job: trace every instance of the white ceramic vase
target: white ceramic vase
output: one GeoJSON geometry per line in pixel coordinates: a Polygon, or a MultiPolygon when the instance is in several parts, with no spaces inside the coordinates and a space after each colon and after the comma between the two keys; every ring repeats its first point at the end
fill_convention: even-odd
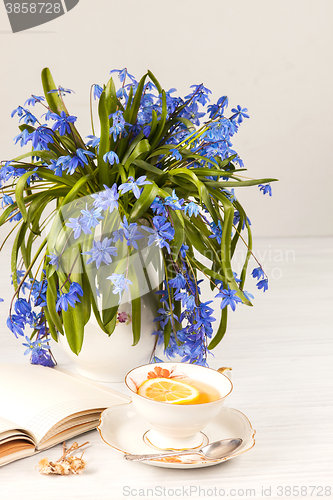
{"type": "MultiPolygon", "coordinates": [[[[154,347],[156,337],[151,333],[156,330],[156,325],[153,321],[157,315],[156,308],[156,301],[152,300],[149,294],[141,298],[141,336],[137,346],[132,346],[133,341],[132,326],[131,320],[124,322],[118,322],[113,333],[110,337],[104,332],[100,328],[93,314],[85,327],[83,346],[78,356],[72,352],[68,344],[65,336],[59,335],[58,343],[72,361],[78,374],[96,381],[107,382],[120,382],[124,381],[125,375],[133,368],[144,364],[149,363],[154,347]]],[[[121,304],[118,312],[123,314],[124,318],[131,317],[131,303],[121,304]]]]}

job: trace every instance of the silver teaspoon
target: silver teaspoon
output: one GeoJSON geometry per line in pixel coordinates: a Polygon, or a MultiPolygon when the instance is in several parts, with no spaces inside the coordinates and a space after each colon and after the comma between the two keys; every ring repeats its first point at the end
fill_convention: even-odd
{"type": "Polygon", "coordinates": [[[156,459],[173,456],[178,456],[198,454],[202,456],[208,460],[220,460],[226,457],[235,450],[242,444],[243,440],[240,438],[236,438],[232,439],[226,439],[214,442],[209,444],[205,446],[200,449],[189,449],[182,451],[173,451],[161,453],[141,455],[125,454],[124,457],[126,460],[137,461],[149,460],[156,459]]]}

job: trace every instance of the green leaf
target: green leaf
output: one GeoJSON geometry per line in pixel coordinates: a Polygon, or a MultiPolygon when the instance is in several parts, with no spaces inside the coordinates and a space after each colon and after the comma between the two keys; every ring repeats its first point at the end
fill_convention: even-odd
{"type": "Polygon", "coordinates": [[[134,222],[145,214],[153,202],[159,191],[158,186],[154,183],[145,186],[141,195],[139,199],[135,203],[129,215],[129,222],[134,222]]]}
{"type": "Polygon", "coordinates": [[[55,84],[49,68],[44,68],[41,75],[42,83],[46,100],[51,110],[55,113],[60,114],[62,110],[67,113],[67,110],[57,92],[49,93],[52,90],[58,90],[55,84]]]}
{"type": "Polygon", "coordinates": [[[23,220],[26,222],[27,218],[27,213],[25,203],[23,196],[23,192],[26,187],[26,183],[28,178],[32,176],[35,172],[31,171],[27,172],[21,176],[17,182],[15,190],[15,196],[17,205],[22,215],[23,220]]]}
{"type": "Polygon", "coordinates": [[[82,346],[84,334],[84,312],[82,303],[76,303],[74,308],[69,306],[67,311],[62,311],[62,316],[65,333],[70,349],[77,355],[80,353],[82,346]]]}
{"type": "Polygon", "coordinates": [[[51,276],[49,271],[51,271],[50,266],[47,269],[47,281],[48,283],[46,295],[47,311],[50,317],[58,331],[63,334],[63,329],[62,322],[59,315],[56,311],[57,293],[57,273],[53,273],[51,276]]]}
{"type": "Polygon", "coordinates": [[[137,159],[133,161],[132,164],[136,166],[152,173],[158,176],[160,176],[164,174],[164,172],[158,168],[149,163],[145,161],[140,159],[137,159]]]}
{"type": "MultiPolygon", "coordinates": [[[[207,179],[207,181],[203,180],[205,183],[206,187],[227,188],[239,187],[254,186],[260,184],[264,184],[277,181],[277,179],[269,178],[265,179],[256,179],[245,181],[224,181],[226,182],[220,181],[212,181],[207,179]]],[[[214,193],[214,191],[211,192],[214,193]]]]}
{"type": "Polygon", "coordinates": [[[172,241],[172,248],[171,246],[173,260],[177,260],[178,258],[180,249],[185,240],[184,220],[182,216],[178,210],[174,211],[170,209],[170,215],[172,219],[173,223],[173,227],[175,231],[174,237],[172,241]]]}
{"type": "Polygon", "coordinates": [[[133,346],[137,345],[140,339],[141,329],[141,299],[142,298],[139,297],[132,299],[132,322],[133,342],[133,346]]]}
{"type": "Polygon", "coordinates": [[[131,106],[128,121],[128,123],[133,124],[136,122],[137,116],[138,111],[141,103],[141,99],[145,81],[148,75],[148,73],[146,73],[141,79],[137,87],[133,101],[132,105],[131,106]]]}
{"type": "Polygon", "coordinates": [[[160,95],[162,92],[162,88],[160,84],[154,75],[149,69],[147,74],[156,87],[160,95]]]}
{"type": "Polygon", "coordinates": [[[149,153],[150,149],[150,145],[147,139],[142,139],[136,146],[134,150],[129,157],[126,162],[124,166],[125,170],[128,170],[131,163],[143,154],[149,153]]]}
{"type": "Polygon", "coordinates": [[[108,163],[104,161],[103,156],[110,151],[110,135],[109,116],[107,108],[105,89],[100,96],[99,104],[100,132],[100,141],[98,157],[99,179],[99,184],[101,191],[104,184],[109,186],[109,167],[108,163]]]}
{"type": "Polygon", "coordinates": [[[151,145],[152,151],[157,145],[162,137],[165,124],[167,115],[167,111],[166,94],[164,90],[162,90],[162,111],[159,123],[157,127],[156,133],[151,141],[151,145]]]}
{"type": "Polygon", "coordinates": [[[43,308],[43,313],[44,313],[48,328],[52,338],[57,342],[58,342],[58,336],[57,331],[54,325],[51,317],[46,307],[43,308]]]}
{"type": "Polygon", "coordinates": [[[217,332],[214,337],[211,341],[208,346],[208,350],[211,350],[217,346],[224,336],[226,332],[227,322],[227,307],[225,307],[222,311],[220,323],[217,332]]]}

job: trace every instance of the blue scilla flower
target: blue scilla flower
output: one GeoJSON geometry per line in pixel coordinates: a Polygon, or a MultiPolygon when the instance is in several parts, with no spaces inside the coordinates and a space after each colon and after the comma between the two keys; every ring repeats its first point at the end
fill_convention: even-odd
{"type": "Polygon", "coordinates": [[[80,148],[76,150],[76,155],[74,155],[66,165],[68,175],[72,175],[75,171],[78,166],[84,167],[83,166],[88,164],[88,160],[87,157],[93,158],[96,155],[92,152],[88,151],[81,148],[80,148]]]}
{"type": "Polygon", "coordinates": [[[11,117],[14,117],[16,113],[18,116],[19,117],[23,117],[26,112],[28,112],[28,110],[25,110],[22,106],[18,106],[18,107],[14,109],[11,113],[11,117]]]}
{"type": "Polygon", "coordinates": [[[14,143],[15,145],[19,142],[21,147],[22,147],[27,144],[27,141],[30,135],[27,129],[25,129],[17,135],[14,139],[14,143]]]}
{"type": "Polygon", "coordinates": [[[70,291],[67,293],[60,294],[60,296],[56,303],[56,311],[59,312],[62,310],[67,311],[69,306],[74,308],[76,303],[76,302],[80,302],[80,300],[77,295],[76,291],[72,292],[70,291]]]}
{"type": "Polygon", "coordinates": [[[89,138],[89,141],[87,141],[86,146],[95,148],[99,148],[100,140],[100,138],[93,135],[88,135],[87,138],[89,138]]]}
{"type": "Polygon", "coordinates": [[[99,224],[101,219],[105,219],[104,218],[101,214],[102,208],[96,208],[88,209],[86,203],[86,209],[82,209],[81,212],[82,216],[81,221],[82,224],[90,229],[91,228],[95,228],[99,224]]]}
{"type": "Polygon", "coordinates": [[[32,365],[39,365],[52,368],[56,365],[55,364],[51,357],[50,351],[49,351],[45,349],[41,349],[32,353],[30,361],[32,365]]]}
{"type": "Polygon", "coordinates": [[[137,199],[141,196],[141,191],[138,187],[149,184],[153,184],[151,182],[146,180],[146,175],[143,176],[141,176],[136,180],[131,176],[128,177],[127,182],[120,185],[119,187],[119,191],[123,194],[129,191],[132,191],[134,195],[137,199]]]}
{"type": "Polygon", "coordinates": [[[34,304],[35,306],[44,307],[47,305],[46,300],[47,284],[47,280],[45,279],[40,280],[42,281],[35,280],[32,286],[31,291],[31,297],[33,298],[34,304]]]}
{"type": "Polygon", "coordinates": [[[103,91],[103,89],[100,85],[96,84],[92,85],[93,93],[94,100],[99,99],[103,91]]]}
{"type": "Polygon", "coordinates": [[[256,285],[259,290],[261,290],[262,289],[264,293],[267,289],[268,291],[268,279],[264,279],[260,281],[256,284],[256,285]]]}
{"type": "Polygon", "coordinates": [[[59,96],[66,96],[64,95],[69,94],[76,93],[73,90],[64,88],[60,86],[56,89],[53,89],[47,92],[49,93],[47,94],[58,93],[59,96]]]}
{"type": "Polygon", "coordinates": [[[175,278],[169,280],[168,282],[169,286],[178,290],[183,289],[186,287],[186,280],[182,273],[178,273],[175,277],[175,278]]]}
{"type": "Polygon", "coordinates": [[[165,247],[170,254],[171,251],[168,242],[172,240],[176,231],[174,229],[165,217],[155,216],[153,219],[153,228],[149,228],[144,226],[143,227],[147,232],[151,233],[148,239],[148,247],[154,243],[161,248],[165,247]]]}
{"type": "Polygon", "coordinates": [[[20,298],[16,300],[14,308],[16,313],[21,316],[26,317],[26,318],[31,315],[32,311],[30,301],[25,300],[27,299],[20,298]]]}
{"type": "Polygon", "coordinates": [[[25,317],[24,316],[12,314],[12,315],[8,317],[6,322],[7,326],[12,333],[14,334],[17,339],[18,335],[23,336],[24,336],[24,330],[26,323],[25,317]]]}
{"type": "Polygon", "coordinates": [[[150,207],[156,215],[167,216],[167,211],[164,206],[163,201],[160,197],[156,197],[150,207]]]}
{"type": "Polygon", "coordinates": [[[53,143],[54,141],[53,135],[54,135],[53,131],[48,128],[44,126],[40,126],[30,134],[27,138],[25,144],[29,141],[33,142],[32,143],[32,147],[35,149],[39,148],[37,147],[42,147],[43,149],[48,150],[48,145],[49,143],[53,143]]]}
{"type": "Polygon", "coordinates": [[[19,121],[21,122],[22,121],[27,125],[31,124],[33,126],[38,121],[36,117],[30,112],[28,110],[24,110],[26,111],[24,115],[21,117],[19,121]]]}
{"type": "MultiPolygon", "coordinates": [[[[31,286],[29,282],[25,281],[22,284],[20,289],[23,294],[25,294],[26,289],[30,290],[31,286]]],[[[25,274],[25,271],[23,270],[17,270],[17,280],[18,284],[21,284],[21,281],[25,274]]],[[[12,274],[11,276],[11,285],[13,285],[12,274]]]]}
{"type": "Polygon", "coordinates": [[[67,132],[69,135],[71,132],[71,124],[75,123],[77,119],[77,117],[68,115],[63,111],[62,110],[59,116],[57,113],[52,113],[50,116],[55,122],[52,127],[53,130],[59,130],[59,134],[62,136],[67,132]]]}
{"type": "Polygon", "coordinates": [[[78,239],[80,236],[82,231],[86,234],[91,234],[91,229],[85,223],[85,222],[82,217],[78,217],[80,218],[69,218],[69,222],[65,223],[66,226],[74,230],[74,239],[78,239]]]}
{"type": "Polygon", "coordinates": [[[39,352],[40,351],[48,350],[51,348],[48,344],[48,339],[38,339],[34,341],[32,341],[29,337],[25,336],[26,342],[21,344],[24,346],[28,348],[24,353],[24,355],[35,353],[35,354],[39,352]]]}
{"type": "Polygon", "coordinates": [[[214,222],[210,223],[210,227],[213,234],[208,236],[210,237],[208,238],[216,238],[217,241],[220,245],[221,243],[222,231],[221,222],[222,221],[218,220],[218,224],[217,226],[214,222]]]}
{"type": "Polygon", "coordinates": [[[207,107],[207,111],[209,114],[209,118],[213,118],[216,115],[223,115],[223,113],[225,109],[228,105],[228,100],[227,96],[224,96],[220,97],[216,104],[210,105],[207,107]]]}
{"type": "MultiPolygon", "coordinates": [[[[119,238],[121,242],[125,238],[128,246],[132,246],[136,249],[138,249],[138,245],[137,245],[136,241],[144,237],[142,233],[139,231],[137,223],[128,223],[126,216],[124,216],[123,221],[120,225],[120,229],[114,232],[114,239],[115,243],[119,238]]],[[[142,226],[144,229],[146,227],[142,226]]]]}
{"type": "Polygon", "coordinates": [[[172,309],[170,310],[169,304],[165,304],[165,308],[161,308],[156,312],[160,315],[154,319],[154,322],[159,321],[162,328],[164,328],[169,321],[172,323],[172,318],[176,319],[178,322],[178,316],[173,313],[174,306],[172,303],[172,309]]]}
{"type": "Polygon", "coordinates": [[[96,267],[98,270],[102,262],[108,265],[112,262],[111,256],[117,256],[117,249],[115,246],[111,246],[112,238],[108,239],[106,236],[102,241],[93,241],[93,247],[88,251],[82,253],[82,255],[90,255],[91,257],[87,260],[86,264],[90,264],[92,262],[96,262],[96,267]]]}
{"type": "Polygon", "coordinates": [[[14,204],[14,203],[13,199],[9,196],[10,195],[4,194],[2,199],[1,206],[3,208],[8,205],[10,205],[14,204]]]}
{"type": "Polygon", "coordinates": [[[183,206],[182,208],[183,199],[180,200],[177,196],[175,192],[175,190],[173,190],[171,196],[167,196],[164,200],[164,205],[167,206],[168,206],[174,210],[182,210],[183,206]]]}
{"type": "Polygon", "coordinates": [[[58,270],[59,266],[59,261],[61,256],[59,255],[54,254],[56,253],[52,253],[46,256],[49,257],[49,265],[54,265],[56,266],[56,270],[58,270]]]}
{"type": "Polygon", "coordinates": [[[128,286],[133,284],[132,283],[132,282],[122,274],[113,273],[112,275],[106,278],[106,279],[110,280],[114,287],[112,291],[113,294],[119,294],[119,302],[120,304],[122,294],[124,291],[128,291],[128,286]]]}
{"type": "Polygon", "coordinates": [[[104,185],[105,190],[98,193],[91,194],[91,196],[94,200],[93,204],[96,208],[100,208],[104,211],[108,209],[111,214],[113,210],[118,209],[118,204],[119,194],[117,190],[117,185],[115,182],[111,188],[107,187],[109,186],[104,185]]]}
{"type": "Polygon", "coordinates": [[[118,136],[121,134],[126,137],[127,133],[125,129],[125,125],[129,125],[125,122],[122,111],[119,110],[109,116],[109,118],[112,118],[113,122],[113,124],[111,128],[110,127],[110,132],[113,136],[113,140],[116,141],[118,136]]]}
{"type": "MultiPolygon", "coordinates": [[[[234,213],[234,215],[233,224],[236,225],[240,222],[240,212],[236,210],[234,213]]],[[[246,216],[246,220],[249,225],[251,225],[251,223],[250,219],[246,216]]],[[[245,219],[243,219],[242,230],[244,230],[245,226],[245,219]]]]}
{"type": "Polygon", "coordinates": [[[24,106],[30,105],[35,106],[36,103],[39,102],[45,101],[45,98],[42,96],[30,95],[32,96],[28,98],[24,104],[24,106]]]}
{"type": "Polygon", "coordinates": [[[209,89],[203,86],[203,84],[198,84],[200,85],[191,85],[190,88],[193,88],[193,91],[184,98],[187,99],[191,99],[192,97],[192,101],[196,102],[196,101],[203,105],[205,105],[207,101],[209,101],[210,100],[208,96],[208,95],[212,93],[209,89]]]}
{"type": "Polygon", "coordinates": [[[177,149],[173,148],[174,149],[170,149],[169,153],[171,157],[172,158],[176,160],[182,160],[182,156],[181,154],[177,149]]]}
{"type": "Polygon", "coordinates": [[[257,186],[261,189],[259,190],[262,191],[264,195],[268,193],[270,197],[271,195],[272,197],[272,189],[270,185],[271,184],[262,185],[264,184],[260,184],[257,186]]]}
{"type": "Polygon", "coordinates": [[[115,152],[113,151],[111,151],[107,153],[103,156],[103,159],[105,162],[110,164],[113,165],[114,163],[119,164],[119,158],[115,152]]]}
{"type": "Polygon", "coordinates": [[[217,298],[222,298],[222,300],[220,305],[221,309],[222,309],[229,305],[233,311],[235,311],[237,302],[238,303],[242,302],[240,298],[236,295],[237,291],[228,289],[221,289],[219,293],[214,297],[217,298]]]}
{"type": "Polygon", "coordinates": [[[191,202],[187,204],[184,208],[184,213],[188,215],[190,218],[193,214],[196,218],[198,216],[200,212],[200,208],[196,203],[191,201],[191,202]]]}
{"type": "Polygon", "coordinates": [[[237,108],[232,108],[232,113],[234,113],[230,120],[234,120],[238,122],[239,124],[242,123],[244,117],[245,118],[249,118],[248,111],[248,109],[247,108],[243,108],[239,105],[237,105],[237,108]]]}
{"type": "Polygon", "coordinates": [[[181,116],[188,119],[194,124],[198,126],[200,125],[200,118],[201,118],[206,115],[205,114],[204,112],[199,112],[199,108],[197,104],[197,103],[192,101],[189,105],[185,107],[183,111],[181,112],[181,116]]]}
{"type": "Polygon", "coordinates": [[[118,73],[118,77],[121,83],[123,83],[125,80],[127,75],[133,83],[137,83],[134,76],[128,73],[127,68],[125,68],[121,70],[115,69],[110,71],[110,74],[114,73],[118,73]]]}
{"type": "Polygon", "coordinates": [[[253,277],[259,280],[262,278],[264,278],[265,274],[262,268],[260,267],[253,269],[252,273],[251,274],[253,277]]]}
{"type": "Polygon", "coordinates": [[[189,248],[186,244],[183,244],[180,249],[180,254],[183,259],[187,258],[186,257],[186,253],[189,248]]]}

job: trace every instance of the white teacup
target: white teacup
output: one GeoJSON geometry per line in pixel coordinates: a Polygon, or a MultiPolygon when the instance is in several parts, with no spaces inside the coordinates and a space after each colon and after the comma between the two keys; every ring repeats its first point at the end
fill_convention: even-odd
{"type": "MultiPolygon", "coordinates": [[[[171,362],[172,363],[159,363],[144,365],[131,370],[126,376],[125,382],[132,394],[132,401],[136,410],[149,425],[149,430],[145,437],[146,441],[158,448],[179,450],[187,448],[195,448],[206,444],[201,430],[218,415],[224,403],[224,399],[229,395],[233,387],[229,378],[215,370],[197,365],[171,362]],[[219,400],[198,404],[175,404],[155,401],[137,393],[139,387],[148,377],[148,372],[154,372],[156,367],[168,370],[170,378],[181,381],[183,376],[202,382],[214,388],[220,395],[219,400]]],[[[165,371],[162,377],[168,375],[165,371]]]]}

